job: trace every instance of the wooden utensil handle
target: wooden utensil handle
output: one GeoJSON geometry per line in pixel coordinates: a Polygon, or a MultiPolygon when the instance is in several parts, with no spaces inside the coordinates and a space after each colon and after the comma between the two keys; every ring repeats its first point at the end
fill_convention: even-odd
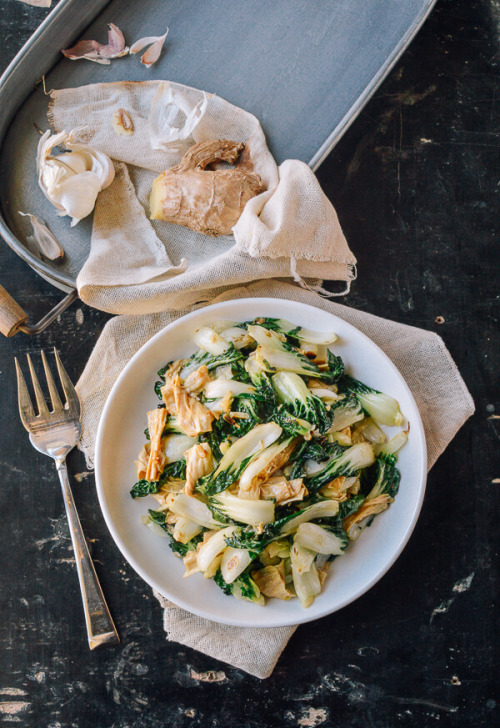
{"type": "Polygon", "coordinates": [[[17,333],[21,325],[27,322],[28,316],[4,288],[0,284],[0,332],[7,337],[11,337],[17,333]]]}

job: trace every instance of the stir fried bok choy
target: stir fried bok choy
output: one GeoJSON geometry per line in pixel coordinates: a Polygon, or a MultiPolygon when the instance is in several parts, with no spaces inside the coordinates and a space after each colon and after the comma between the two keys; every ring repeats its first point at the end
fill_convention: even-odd
{"type": "Polygon", "coordinates": [[[161,402],[146,414],[146,441],[136,461],[137,479],[130,492],[133,498],[153,497],[157,504],[142,518],[153,533],[166,538],[173,552],[184,561],[186,577],[196,574],[212,579],[225,594],[263,606],[268,598],[297,599],[307,608],[321,593],[330,565],[396,497],[401,481],[396,456],[409,437],[409,427],[387,434],[384,428],[402,426],[404,419],[396,399],[359,381],[345,371],[343,360],[330,349],[338,339],[334,331],[318,332],[281,319],[261,317],[249,322],[217,321],[193,331],[193,342],[198,348],[189,358],[170,361],[159,371],[154,390],[161,402]]]}

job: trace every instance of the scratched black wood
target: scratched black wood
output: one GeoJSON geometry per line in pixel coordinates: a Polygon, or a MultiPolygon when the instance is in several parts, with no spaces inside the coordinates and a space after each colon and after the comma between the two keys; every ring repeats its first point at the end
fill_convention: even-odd
{"type": "MultiPolygon", "coordinates": [[[[75,496],[102,583],[122,637],[122,646],[89,653],[86,645],[79,594],[61,500],[52,463],[32,450],[17,418],[12,357],[57,345],[73,378],[77,379],[107,317],[77,304],[40,337],[0,341],[1,498],[0,720],[2,724],[57,728],[94,726],[115,728],[313,726],[386,728],[390,726],[494,726],[500,723],[496,701],[498,655],[493,607],[497,581],[498,462],[492,459],[498,448],[498,424],[494,418],[498,363],[497,297],[500,88],[498,71],[500,4],[494,0],[440,0],[431,18],[395,70],[319,171],[320,182],[335,205],[359,263],[359,278],[346,302],[364,310],[436,331],[445,339],[475,398],[477,411],[433,469],[421,518],[407,548],[391,571],[365,596],[332,617],[301,627],[289,644],[272,678],[262,682],[192,651],[165,642],[159,608],[150,591],[122,559],[107,532],[98,508],[93,479],[78,452],[70,457],[75,496]]],[[[6,246],[0,245],[0,280],[36,320],[58,300],[61,294],[32,273],[6,246]]],[[[47,12],[10,0],[0,0],[2,36],[0,63],[4,68],[47,12]]]]}

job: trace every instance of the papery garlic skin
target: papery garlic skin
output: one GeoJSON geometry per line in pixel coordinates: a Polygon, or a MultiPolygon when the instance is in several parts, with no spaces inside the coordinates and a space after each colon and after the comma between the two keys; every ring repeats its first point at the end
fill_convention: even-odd
{"type": "Polygon", "coordinates": [[[134,54],[142,50],[147,46],[150,46],[146,52],[141,56],[141,63],[148,68],[152,66],[159,58],[165,41],[169,31],[169,28],[167,27],[165,34],[161,36],[151,36],[142,38],[135,42],[130,48],[130,54],[134,54]]]}
{"type": "Polygon", "coordinates": [[[167,151],[181,147],[183,142],[190,137],[205,114],[208,102],[208,95],[204,92],[199,102],[194,105],[183,93],[178,91],[168,81],[164,81],[159,84],[153,100],[148,118],[148,124],[152,149],[167,151]]]}
{"type": "Polygon", "coordinates": [[[123,34],[117,26],[110,22],[108,34],[108,44],[102,44],[94,40],[82,40],[73,47],[69,49],[62,50],[63,55],[71,60],[75,60],[86,59],[100,64],[109,65],[111,60],[129,54],[129,49],[125,44],[125,40],[123,34]]]}
{"type": "Polygon", "coordinates": [[[85,145],[72,142],[72,133],[61,132],[52,136],[48,130],[40,139],[37,152],[37,171],[39,184],[46,197],[56,207],[59,216],[69,215],[72,219],[71,223],[72,227],[92,212],[99,192],[109,186],[114,179],[115,171],[111,159],[104,153],[85,145]],[[52,150],[57,146],[65,146],[69,151],[65,153],[52,156],[52,150]]]}

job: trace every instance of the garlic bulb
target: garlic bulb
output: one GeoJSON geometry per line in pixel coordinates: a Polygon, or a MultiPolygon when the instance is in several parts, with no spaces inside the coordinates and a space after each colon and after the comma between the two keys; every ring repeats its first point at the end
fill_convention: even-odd
{"type": "Polygon", "coordinates": [[[88,146],[72,142],[72,133],[62,132],[52,136],[48,130],[40,139],[37,152],[37,169],[39,185],[47,198],[57,208],[59,216],[69,215],[72,219],[71,226],[75,225],[82,219],[91,213],[94,208],[98,193],[110,185],[114,178],[115,172],[112,161],[107,155],[88,146]],[[70,151],[52,156],[54,147],[63,145],[70,151]]]}

